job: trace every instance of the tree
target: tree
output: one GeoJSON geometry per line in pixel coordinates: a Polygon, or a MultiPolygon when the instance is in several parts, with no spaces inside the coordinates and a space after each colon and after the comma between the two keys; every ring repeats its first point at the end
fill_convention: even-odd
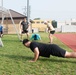
{"type": "Polygon", "coordinates": [[[53,20],[52,19],[52,24],[54,28],[57,28],[57,21],[53,20]]]}

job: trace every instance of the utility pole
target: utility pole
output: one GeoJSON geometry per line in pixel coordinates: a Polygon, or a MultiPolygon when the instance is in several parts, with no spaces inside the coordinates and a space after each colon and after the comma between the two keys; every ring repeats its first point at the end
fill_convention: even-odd
{"type": "Polygon", "coordinates": [[[26,6],[22,9],[24,10],[23,13],[26,17],[26,14],[27,16],[26,11],[27,13],[26,8],[27,10],[26,6]]]}

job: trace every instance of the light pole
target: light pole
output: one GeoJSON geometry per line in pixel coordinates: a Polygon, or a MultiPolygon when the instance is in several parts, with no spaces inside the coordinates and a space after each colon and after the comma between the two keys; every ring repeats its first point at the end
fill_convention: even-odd
{"type": "Polygon", "coordinates": [[[1,1],[1,5],[3,8],[3,0],[1,1]]]}
{"type": "Polygon", "coordinates": [[[27,0],[27,20],[29,23],[29,0],[27,0]]]}
{"type": "MultiPolygon", "coordinates": [[[[27,0],[27,22],[30,22],[30,11],[29,0],[27,0]]],[[[30,23],[29,32],[31,32],[32,28],[31,24],[30,23]]]]}

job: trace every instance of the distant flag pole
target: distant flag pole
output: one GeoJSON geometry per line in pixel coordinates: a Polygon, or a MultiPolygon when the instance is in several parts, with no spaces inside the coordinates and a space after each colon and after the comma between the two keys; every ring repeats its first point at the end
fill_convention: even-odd
{"type": "Polygon", "coordinates": [[[3,0],[1,0],[2,12],[2,20],[1,24],[3,25],[3,0]]]}

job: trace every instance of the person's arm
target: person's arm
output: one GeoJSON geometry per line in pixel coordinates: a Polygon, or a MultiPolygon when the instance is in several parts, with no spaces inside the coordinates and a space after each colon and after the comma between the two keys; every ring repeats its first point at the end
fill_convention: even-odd
{"type": "Polygon", "coordinates": [[[21,35],[22,29],[22,24],[21,26],[22,19],[19,23],[19,29],[21,35]]]}
{"type": "Polygon", "coordinates": [[[34,59],[29,62],[33,62],[37,61],[38,57],[39,59],[39,50],[37,46],[34,50],[34,59]]]}

